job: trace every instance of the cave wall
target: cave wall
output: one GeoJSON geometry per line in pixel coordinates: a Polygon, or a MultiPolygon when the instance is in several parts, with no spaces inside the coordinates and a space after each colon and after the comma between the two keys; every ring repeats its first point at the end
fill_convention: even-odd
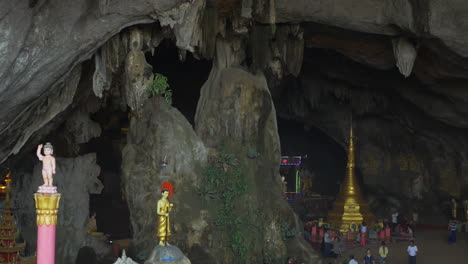
{"type": "Polygon", "coordinates": [[[96,1],[36,1],[23,0],[12,2],[4,1],[0,2],[0,53],[3,59],[0,63],[0,94],[0,102],[4,110],[0,115],[0,129],[3,139],[9,138],[0,144],[0,161],[4,161],[11,153],[18,153],[29,137],[71,103],[56,99],[54,94],[58,94],[75,75],[72,70],[83,61],[90,58],[101,45],[125,27],[136,24],[152,23],[157,20],[163,25],[171,25],[177,38],[177,45],[184,49],[191,49],[192,33],[197,31],[194,27],[204,3],[204,0],[190,1],[174,1],[170,0],[156,1],[134,1],[130,2],[125,0],[113,1],[100,0],[96,1]],[[37,122],[47,116],[41,111],[42,105],[48,106],[48,102],[62,106],[60,110],[51,112],[43,122],[37,122]]]}

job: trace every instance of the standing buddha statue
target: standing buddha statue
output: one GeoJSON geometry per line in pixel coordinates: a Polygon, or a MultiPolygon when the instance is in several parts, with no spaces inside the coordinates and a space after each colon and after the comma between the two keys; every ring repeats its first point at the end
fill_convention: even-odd
{"type": "Polygon", "coordinates": [[[169,245],[168,240],[171,234],[169,216],[169,212],[172,210],[173,204],[169,202],[167,198],[169,194],[169,190],[165,189],[163,189],[161,193],[162,193],[162,198],[158,201],[157,206],[158,223],[157,232],[157,238],[158,236],[160,242],[158,243],[162,246],[166,246],[169,245]]]}
{"type": "Polygon", "coordinates": [[[452,207],[451,205],[452,209],[452,218],[455,219],[457,218],[457,203],[455,199],[453,197],[451,201],[452,207]]]}

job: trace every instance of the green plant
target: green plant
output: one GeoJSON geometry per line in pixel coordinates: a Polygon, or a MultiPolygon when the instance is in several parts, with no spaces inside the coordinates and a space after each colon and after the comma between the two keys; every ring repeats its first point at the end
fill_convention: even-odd
{"type": "Polygon", "coordinates": [[[236,255],[237,255],[242,259],[244,259],[246,256],[248,249],[247,245],[246,244],[244,236],[240,231],[235,231],[231,237],[231,245],[232,249],[236,255]]]}
{"type": "MultiPolygon", "coordinates": [[[[199,189],[199,195],[215,204],[211,204],[216,210],[211,211],[213,218],[213,224],[221,231],[226,233],[228,238],[226,246],[230,247],[238,263],[249,263],[248,258],[254,250],[257,232],[261,233],[264,227],[259,225],[259,218],[261,214],[260,208],[253,208],[242,203],[247,197],[249,190],[245,175],[239,159],[229,151],[228,144],[220,143],[218,149],[218,155],[212,160],[208,164],[203,173],[203,185],[205,189],[199,189]],[[207,190],[209,190],[216,193],[208,193],[207,190]],[[217,199],[211,199],[214,195],[217,199]]],[[[242,149],[240,153],[245,153],[246,149],[242,149]]]]}
{"type": "Polygon", "coordinates": [[[281,231],[281,236],[282,240],[286,240],[291,237],[294,237],[296,234],[297,233],[295,228],[290,225],[290,224],[286,222],[282,222],[280,225],[281,231]]]}
{"type": "Polygon", "coordinates": [[[200,188],[199,188],[197,192],[198,192],[198,196],[199,195],[206,200],[211,200],[215,199],[217,191],[211,190],[207,187],[205,186],[200,188]]]}
{"type": "Polygon", "coordinates": [[[260,156],[260,154],[261,153],[257,152],[256,148],[253,147],[249,149],[247,155],[248,158],[253,159],[254,159],[260,156]]]}
{"type": "Polygon", "coordinates": [[[172,104],[172,90],[169,89],[170,86],[169,86],[167,77],[159,73],[156,73],[152,82],[150,86],[148,86],[146,90],[153,96],[157,96],[159,95],[163,96],[168,104],[172,104]]]}

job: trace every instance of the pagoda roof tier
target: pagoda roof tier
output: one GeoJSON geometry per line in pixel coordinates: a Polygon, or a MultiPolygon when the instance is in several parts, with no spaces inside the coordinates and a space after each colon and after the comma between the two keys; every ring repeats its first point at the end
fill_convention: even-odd
{"type": "Polygon", "coordinates": [[[8,224],[2,224],[4,223],[0,224],[0,229],[7,229],[12,230],[16,229],[16,224],[12,223],[8,224]]]}
{"type": "Polygon", "coordinates": [[[0,253],[16,253],[23,250],[25,248],[26,244],[24,242],[19,244],[18,244],[12,247],[4,247],[0,248],[0,253]]]}
{"type": "Polygon", "coordinates": [[[18,264],[36,264],[36,260],[35,258],[33,259],[22,259],[12,262],[13,261],[7,262],[0,262],[0,264],[13,264],[11,263],[18,264]]]}
{"type": "Polygon", "coordinates": [[[11,239],[15,239],[19,237],[19,232],[14,232],[10,234],[1,234],[0,232],[0,240],[11,239]]]}
{"type": "Polygon", "coordinates": [[[10,214],[7,213],[2,215],[1,214],[0,219],[13,219],[13,216],[10,214]]]}

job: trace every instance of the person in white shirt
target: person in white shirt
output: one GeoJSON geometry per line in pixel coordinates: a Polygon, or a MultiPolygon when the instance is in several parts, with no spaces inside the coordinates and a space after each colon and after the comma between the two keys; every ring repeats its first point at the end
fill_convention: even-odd
{"type": "Polygon", "coordinates": [[[392,232],[394,232],[395,228],[396,227],[398,223],[398,218],[399,214],[397,211],[391,215],[392,219],[392,232]]]}
{"type": "Polygon", "coordinates": [[[416,264],[416,257],[418,250],[417,246],[416,246],[414,241],[412,240],[411,239],[410,244],[407,249],[408,255],[408,263],[411,264],[416,264]]]}
{"type": "Polygon", "coordinates": [[[363,222],[361,229],[361,246],[365,246],[366,244],[366,239],[367,227],[365,222],[363,222]]]}
{"type": "Polygon", "coordinates": [[[350,262],[349,260],[348,264],[357,264],[359,263],[355,260],[354,259],[354,255],[350,255],[350,262]]]}

